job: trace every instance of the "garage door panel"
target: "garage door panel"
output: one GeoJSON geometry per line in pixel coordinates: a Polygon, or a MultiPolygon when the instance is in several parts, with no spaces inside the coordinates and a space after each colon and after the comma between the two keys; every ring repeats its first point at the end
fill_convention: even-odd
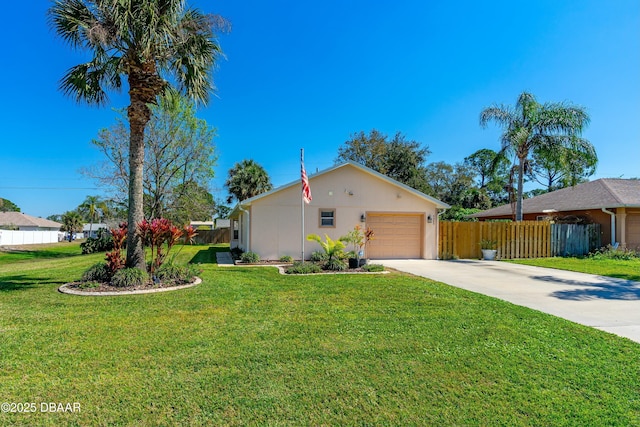
{"type": "Polygon", "coordinates": [[[366,226],[371,228],[375,234],[375,238],[368,244],[368,257],[373,259],[378,258],[420,258],[422,254],[422,245],[423,237],[422,230],[423,214],[378,214],[368,213],[366,226]]]}

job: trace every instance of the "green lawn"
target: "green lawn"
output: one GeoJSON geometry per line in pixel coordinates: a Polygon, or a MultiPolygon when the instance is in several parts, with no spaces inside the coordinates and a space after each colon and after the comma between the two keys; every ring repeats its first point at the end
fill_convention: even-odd
{"type": "Polygon", "coordinates": [[[81,413],[0,413],[0,425],[132,425],[516,425],[640,425],[640,345],[629,340],[494,299],[416,277],[395,273],[384,275],[280,276],[274,267],[219,268],[213,263],[215,247],[184,247],[178,258],[203,261],[202,285],[179,291],[158,294],[93,298],[60,294],[56,290],[61,283],[78,278],[82,271],[103,255],[75,256],[0,264],[0,402],[40,402],[80,403],[81,413]]]}
{"type": "Polygon", "coordinates": [[[81,251],[79,248],[79,242],[62,242],[50,244],[18,246],[19,249],[3,247],[0,251],[0,265],[10,264],[22,261],[29,261],[42,258],[63,258],[73,256],[77,256],[81,251]]]}
{"type": "Polygon", "coordinates": [[[624,260],[601,259],[581,258],[568,258],[555,257],[551,258],[526,259],[510,260],[507,262],[543,267],[553,268],[606,276],[636,281],[640,281],[640,259],[624,260]]]}

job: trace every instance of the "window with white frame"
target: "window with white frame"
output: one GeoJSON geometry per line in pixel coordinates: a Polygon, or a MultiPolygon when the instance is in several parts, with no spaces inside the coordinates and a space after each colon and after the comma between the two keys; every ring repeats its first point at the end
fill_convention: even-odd
{"type": "Polygon", "coordinates": [[[233,220],[233,238],[234,240],[238,240],[239,236],[239,224],[238,220],[233,220]]]}

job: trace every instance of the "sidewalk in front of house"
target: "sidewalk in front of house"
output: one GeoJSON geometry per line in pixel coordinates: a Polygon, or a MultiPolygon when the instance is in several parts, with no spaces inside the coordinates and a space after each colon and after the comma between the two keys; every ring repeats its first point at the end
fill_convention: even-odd
{"type": "Polygon", "coordinates": [[[453,261],[431,260],[376,260],[385,266],[445,283],[471,291],[491,296],[519,305],[524,306],[631,339],[640,343],[640,283],[626,280],[574,272],[495,261],[457,260],[453,261]]]}

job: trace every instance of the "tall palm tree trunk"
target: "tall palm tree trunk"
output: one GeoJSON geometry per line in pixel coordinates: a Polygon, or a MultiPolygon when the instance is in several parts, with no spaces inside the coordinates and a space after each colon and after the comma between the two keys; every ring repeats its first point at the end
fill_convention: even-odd
{"type": "Polygon", "coordinates": [[[143,175],[144,153],[144,129],[150,115],[149,109],[144,102],[139,101],[135,102],[133,100],[128,110],[128,114],[130,123],[129,172],[129,201],[128,224],[127,249],[126,266],[145,269],[144,249],[140,238],[137,233],[137,225],[144,219],[143,202],[143,175]]]}
{"type": "Polygon", "coordinates": [[[519,158],[518,171],[517,195],[516,204],[516,221],[522,221],[523,217],[523,206],[522,208],[523,200],[523,190],[524,172],[525,158],[519,158]]]}
{"type": "Polygon", "coordinates": [[[155,67],[143,64],[130,72],[129,77],[129,91],[131,103],[128,109],[128,115],[130,127],[129,169],[129,205],[126,266],[142,269],[146,269],[145,257],[143,244],[137,232],[137,226],[144,218],[144,212],[143,197],[144,193],[143,184],[144,146],[144,130],[151,117],[151,111],[148,105],[154,101],[164,82],[155,75],[155,67]]]}

